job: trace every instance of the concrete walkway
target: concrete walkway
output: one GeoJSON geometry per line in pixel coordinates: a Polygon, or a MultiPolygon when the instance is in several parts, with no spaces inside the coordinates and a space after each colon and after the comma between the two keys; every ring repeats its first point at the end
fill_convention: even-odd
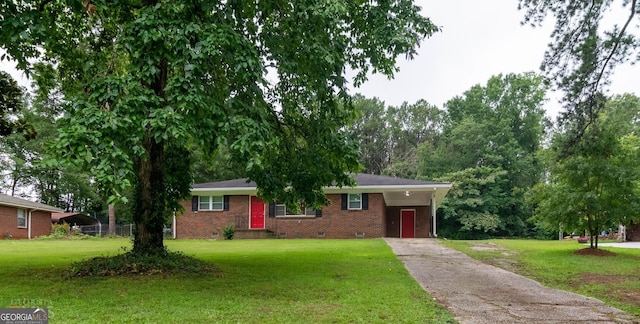
{"type": "Polygon", "coordinates": [[[387,243],[405,266],[409,272],[425,290],[441,304],[451,311],[460,323],[609,323],[640,323],[639,319],[607,305],[596,299],[546,287],[537,282],[505,270],[479,262],[457,251],[444,247],[436,239],[405,239],[385,238],[387,243]]]}

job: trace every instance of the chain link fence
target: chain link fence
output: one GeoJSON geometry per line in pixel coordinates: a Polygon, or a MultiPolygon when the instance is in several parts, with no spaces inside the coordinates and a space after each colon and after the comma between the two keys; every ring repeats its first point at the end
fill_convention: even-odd
{"type": "MultiPolygon", "coordinates": [[[[99,236],[109,236],[109,224],[97,224],[95,225],[88,225],[76,226],[76,228],[79,228],[82,233],[90,235],[99,236]]],[[[114,233],[115,235],[125,237],[133,237],[133,232],[134,224],[123,224],[121,225],[116,225],[114,233]]]]}
{"type": "MultiPolygon", "coordinates": [[[[85,225],[72,227],[79,229],[83,233],[88,235],[99,236],[109,236],[109,224],[97,224],[95,225],[85,225]]],[[[134,224],[120,224],[116,226],[114,233],[116,236],[127,237],[133,237],[134,224]]],[[[163,231],[165,238],[173,238],[173,233],[171,227],[164,227],[163,231]]]]}

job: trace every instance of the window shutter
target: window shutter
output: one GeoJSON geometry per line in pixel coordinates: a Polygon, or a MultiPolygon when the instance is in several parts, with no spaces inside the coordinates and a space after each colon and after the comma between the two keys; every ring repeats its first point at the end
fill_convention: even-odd
{"type": "Polygon", "coordinates": [[[229,211],[229,197],[228,195],[224,195],[223,198],[223,210],[225,211],[229,211]]]}
{"type": "Polygon", "coordinates": [[[269,213],[268,217],[271,218],[275,218],[275,210],[276,204],[274,203],[270,203],[269,206],[269,213]]]}
{"type": "Polygon", "coordinates": [[[342,194],[341,197],[341,209],[343,210],[347,210],[348,202],[348,195],[346,194],[342,194]]]}
{"type": "Polygon", "coordinates": [[[192,196],[192,211],[198,211],[199,203],[199,196],[192,196]]]}
{"type": "Polygon", "coordinates": [[[368,210],[368,193],[363,193],[361,194],[362,200],[362,210],[368,210]]]}
{"type": "Polygon", "coordinates": [[[315,210],[315,216],[318,217],[322,217],[322,209],[319,209],[315,210]]]}

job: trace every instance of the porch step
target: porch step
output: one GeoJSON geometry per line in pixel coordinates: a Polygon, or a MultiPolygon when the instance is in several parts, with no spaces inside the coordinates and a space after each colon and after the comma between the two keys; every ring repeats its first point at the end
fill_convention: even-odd
{"type": "Polygon", "coordinates": [[[256,239],[275,238],[275,234],[273,231],[266,229],[242,229],[240,230],[236,229],[235,232],[234,239],[256,239]]]}

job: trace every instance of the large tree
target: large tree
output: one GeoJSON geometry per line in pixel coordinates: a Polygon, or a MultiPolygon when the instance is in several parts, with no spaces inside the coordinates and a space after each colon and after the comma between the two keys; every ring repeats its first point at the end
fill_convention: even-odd
{"type": "Polygon", "coordinates": [[[355,114],[347,92],[346,68],[355,70],[354,86],[360,85],[370,71],[392,76],[396,69],[396,57],[402,54],[412,57],[421,39],[438,30],[411,0],[377,1],[276,0],[272,1],[203,1],[133,0],[128,1],[14,0],[0,3],[0,44],[22,69],[28,69],[30,59],[51,61],[59,72],[65,97],[64,122],[57,144],[64,157],[81,163],[92,170],[96,181],[111,191],[112,200],[129,186],[134,185],[134,222],[136,226],[133,252],[164,253],[162,226],[166,217],[189,192],[192,172],[189,146],[196,145],[212,151],[219,145],[228,145],[233,158],[245,162],[247,176],[257,183],[260,195],[268,201],[279,200],[292,204],[302,199],[316,206],[327,201],[322,192],[322,186],[354,184],[348,173],[359,168],[357,149],[344,130],[355,114]]]}
{"type": "Polygon", "coordinates": [[[448,202],[447,218],[458,222],[449,222],[454,230],[471,231],[483,235],[487,232],[496,235],[520,236],[527,235],[530,212],[525,205],[524,192],[540,180],[543,170],[535,155],[544,138],[547,123],[542,106],[545,101],[546,87],[541,77],[532,73],[493,76],[484,86],[476,85],[462,95],[447,102],[447,113],[438,145],[422,144],[419,149],[420,157],[419,176],[428,179],[439,178],[445,181],[462,182],[459,186],[454,183],[455,190],[462,191],[446,199],[460,199],[460,202],[448,202]],[[458,226],[464,217],[471,220],[473,213],[484,216],[481,232],[472,226],[458,226]],[[474,206],[464,201],[476,201],[474,206]],[[487,226],[485,220],[491,220],[491,226],[487,226]],[[487,182],[493,188],[487,189],[487,182]]]}
{"type": "Polygon", "coordinates": [[[391,106],[387,110],[387,119],[389,131],[390,153],[390,165],[383,173],[387,175],[408,178],[416,178],[418,171],[418,148],[421,144],[426,143],[425,145],[437,145],[442,130],[445,113],[437,107],[428,103],[424,100],[418,100],[415,104],[411,104],[404,102],[398,107],[391,106]]]}
{"type": "Polygon", "coordinates": [[[73,165],[60,165],[48,163],[51,152],[47,151],[47,143],[55,139],[61,105],[60,96],[56,86],[56,79],[51,69],[43,65],[35,65],[33,74],[34,80],[32,87],[34,91],[29,95],[22,98],[20,103],[21,109],[20,113],[23,123],[28,125],[32,135],[27,139],[22,133],[14,133],[0,138],[0,190],[10,195],[27,196],[31,193],[36,193],[40,202],[61,208],[69,211],[84,212],[95,216],[103,211],[104,205],[96,187],[92,185],[90,175],[73,165]]]}
{"type": "Polygon", "coordinates": [[[14,133],[22,133],[26,139],[30,139],[34,137],[35,133],[33,129],[21,116],[21,110],[23,107],[23,90],[9,74],[3,71],[0,71],[0,137],[8,136],[14,133]]]}
{"type": "Polygon", "coordinates": [[[636,164],[640,156],[640,139],[637,135],[637,121],[640,116],[640,100],[633,95],[617,96],[606,104],[605,109],[600,112],[598,116],[584,131],[583,140],[573,150],[575,154],[558,159],[565,141],[571,140],[570,130],[564,130],[556,134],[550,154],[550,176],[548,182],[538,184],[529,197],[536,210],[535,219],[549,228],[557,229],[559,224],[566,230],[586,231],[590,234],[592,248],[598,248],[598,236],[601,231],[614,227],[621,223],[626,224],[637,218],[640,205],[640,167],[636,164]]]}
{"type": "Polygon", "coordinates": [[[564,92],[563,101],[565,111],[561,113],[560,123],[573,125],[564,149],[564,155],[572,154],[571,150],[581,139],[588,126],[596,120],[605,103],[601,94],[605,93],[615,67],[625,62],[636,62],[640,57],[640,40],[637,27],[640,17],[640,3],[636,0],[604,1],[589,1],[519,0],[519,8],[526,11],[524,22],[535,26],[542,24],[548,14],[554,17],[555,25],[551,36],[552,40],[542,62],[541,68],[553,82],[558,89],[564,92]]]}
{"type": "Polygon", "coordinates": [[[360,114],[358,118],[349,129],[352,137],[358,144],[361,160],[364,167],[364,172],[372,174],[381,174],[384,169],[388,166],[390,159],[390,143],[386,110],[385,103],[376,98],[366,98],[358,93],[353,98],[353,104],[360,114]]]}

